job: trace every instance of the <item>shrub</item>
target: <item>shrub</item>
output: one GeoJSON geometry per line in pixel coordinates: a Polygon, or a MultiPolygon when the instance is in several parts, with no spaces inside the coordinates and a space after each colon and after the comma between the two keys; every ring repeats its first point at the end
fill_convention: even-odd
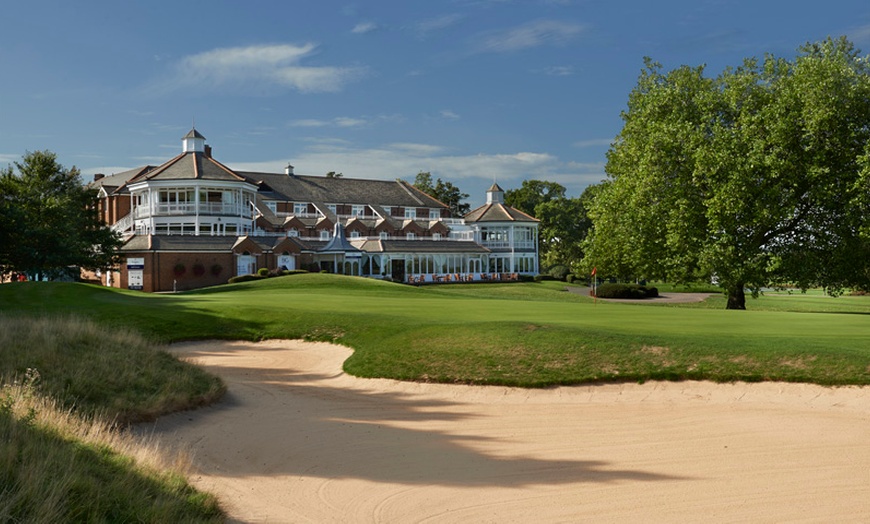
{"type": "Polygon", "coordinates": [[[572,284],[575,279],[575,275],[571,274],[567,274],[565,278],[565,281],[570,284],[571,282],[572,284]]]}
{"type": "Polygon", "coordinates": [[[550,268],[548,272],[554,279],[565,281],[566,277],[570,271],[566,266],[562,265],[557,265],[550,268]]]}
{"type": "Polygon", "coordinates": [[[192,271],[195,276],[201,276],[205,274],[205,268],[203,264],[199,263],[195,263],[192,267],[192,271]]]}
{"type": "Polygon", "coordinates": [[[264,267],[265,268],[262,268],[258,269],[257,274],[258,276],[263,277],[267,277],[271,274],[269,269],[264,267]]]}
{"type": "Polygon", "coordinates": [[[535,282],[548,281],[556,280],[555,279],[552,275],[548,274],[538,274],[533,277],[535,282]]]}
{"type": "Polygon", "coordinates": [[[597,287],[597,297],[602,298],[641,299],[648,298],[653,298],[658,296],[658,290],[654,287],[648,287],[636,284],[603,283],[597,287]]]}
{"type": "Polygon", "coordinates": [[[245,274],[247,275],[242,275],[231,277],[228,281],[229,284],[235,283],[252,281],[256,280],[260,280],[264,278],[259,275],[255,274],[245,274]]]}

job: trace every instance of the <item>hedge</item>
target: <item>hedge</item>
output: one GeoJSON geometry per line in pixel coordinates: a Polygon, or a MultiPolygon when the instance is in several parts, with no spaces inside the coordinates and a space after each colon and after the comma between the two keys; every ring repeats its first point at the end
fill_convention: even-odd
{"type": "Polygon", "coordinates": [[[596,296],[600,298],[640,299],[658,297],[658,290],[654,287],[649,287],[637,284],[602,283],[597,287],[596,296]]]}

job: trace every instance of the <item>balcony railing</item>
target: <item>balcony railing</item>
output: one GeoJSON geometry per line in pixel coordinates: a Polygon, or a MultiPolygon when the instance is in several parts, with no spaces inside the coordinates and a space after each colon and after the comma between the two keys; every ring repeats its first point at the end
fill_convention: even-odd
{"type": "Polygon", "coordinates": [[[161,203],[153,206],[154,212],[147,206],[140,206],[136,207],[133,214],[135,218],[146,218],[152,216],[193,216],[198,215],[237,216],[250,218],[252,214],[250,207],[237,204],[209,203],[190,203],[178,204],[180,203],[167,204],[161,203]]]}

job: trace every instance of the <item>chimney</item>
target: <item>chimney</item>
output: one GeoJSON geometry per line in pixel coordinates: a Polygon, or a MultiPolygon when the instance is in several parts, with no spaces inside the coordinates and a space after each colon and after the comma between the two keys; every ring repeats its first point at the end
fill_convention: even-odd
{"type": "Polygon", "coordinates": [[[101,173],[97,173],[95,174],[94,175],[94,181],[97,181],[105,177],[105,175],[101,173]]]}
{"type": "Polygon", "coordinates": [[[289,176],[294,174],[294,166],[293,166],[290,164],[289,163],[285,169],[285,174],[289,176]]]}
{"type": "Polygon", "coordinates": [[[205,146],[204,144],[204,156],[208,158],[212,158],[212,148],[211,146],[206,144],[205,146]]]}

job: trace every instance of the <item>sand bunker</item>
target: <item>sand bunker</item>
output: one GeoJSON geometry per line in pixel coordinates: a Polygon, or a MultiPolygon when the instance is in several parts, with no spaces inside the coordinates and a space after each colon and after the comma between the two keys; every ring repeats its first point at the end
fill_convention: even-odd
{"type": "Polygon", "coordinates": [[[154,434],[168,445],[186,447],[194,453],[193,485],[216,494],[232,519],[245,522],[421,522],[732,521],[777,522],[785,521],[870,522],[870,388],[833,388],[775,383],[719,385],[695,382],[563,387],[543,390],[408,383],[354,378],[341,373],[341,365],[351,352],[337,345],[271,340],[263,343],[213,342],[178,344],[172,349],[224,378],[230,388],[226,399],[213,407],[174,415],[139,429],[154,434]]]}

